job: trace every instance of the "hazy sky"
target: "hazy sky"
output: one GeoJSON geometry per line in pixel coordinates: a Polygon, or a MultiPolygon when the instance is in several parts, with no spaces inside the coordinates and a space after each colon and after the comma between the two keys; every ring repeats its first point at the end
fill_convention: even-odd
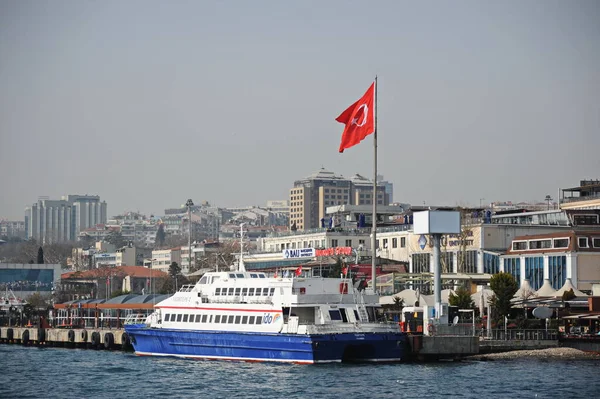
{"type": "Polygon", "coordinates": [[[192,198],[197,203],[205,199],[221,206],[264,205],[268,199],[287,199],[294,181],[323,167],[348,177],[356,173],[373,176],[372,137],[339,155],[338,149],[343,126],[333,119],[365,92],[375,75],[379,75],[379,172],[395,184],[395,201],[452,205],[505,200],[542,200],[547,193],[556,198],[558,189],[577,185],[581,178],[600,178],[600,3],[596,1],[261,1],[2,1],[0,10],[0,217],[23,220],[23,209],[43,195],[55,198],[68,194],[97,194],[107,201],[110,216],[130,210],[159,214],[192,198]]]}

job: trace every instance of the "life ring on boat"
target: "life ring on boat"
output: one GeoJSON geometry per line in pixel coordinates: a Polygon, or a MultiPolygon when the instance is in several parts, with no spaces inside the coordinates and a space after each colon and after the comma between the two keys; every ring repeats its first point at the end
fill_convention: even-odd
{"type": "Polygon", "coordinates": [[[88,334],[87,329],[86,331],[85,329],[81,331],[81,341],[83,342],[87,342],[88,334]]]}
{"type": "Polygon", "coordinates": [[[75,339],[75,331],[71,329],[71,330],[68,331],[68,342],[69,342],[73,343],[75,339]]]}
{"type": "Polygon", "coordinates": [[[30,331],[26,330],[22,333],[21,341],[23,345],[27,345],[29,342],[29,332],[30,331]]]}
{"type": "Polygon", "coordinates": [[[7,331],[7,339],[8,341],[12,341],[14,337],[14,332],[12,328],[8,328],[7,331]]]}
{"type": "Polygon", "coordinates": [[[433,324],[429,324],[428,326],[428,330],[429,334],[431,334],[435,333],[435,326],[433,324]]]}
{"type": "Polygon", "coordinates": [[[111,333],[106,333],[104,337],[104,345],[105,349],[110,349],[114,344],[114,335],[111,333]]]}

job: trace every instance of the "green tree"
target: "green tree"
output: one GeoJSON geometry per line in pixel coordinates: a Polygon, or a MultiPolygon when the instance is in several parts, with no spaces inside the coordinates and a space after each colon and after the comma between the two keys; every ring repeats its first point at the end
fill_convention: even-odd
{"type": "Polygon", "coordinates": [[[110,298],[114,298],[119,296],[124,295],[130,294],[130,291],[124,290],[126,291],[118,290],[117,291],[113,291],[110,295],[110,298]]]}
{"type": "Polygon", "coordinates": [[[475,307],[474,302],[472,299],[470,291],[464,287],[459,287],[456,291],[449,294],[449,304],[452,306],[456,306],[460,309],[472,309],[475,307]]]}
{"type": "Polygon", "coordinates": [[[116,249],[121,248],[126,245],[125,244],[125,240],[121,233],[121,232],[113,230],[107,236],[105,240],[109,243],[115,245],[116,249]]]}
{"type": "Polygon", "coordinates": [[[158,227],[155,240],[155,248],[158,249],[162,248],[164,246],[166,238],[166,234],[164,228],[164,224],[160,223],[158,227]]]}
{"type": "Polygon", "coordinates": [[[172,262],[170,266],[169,267],[169,274],[173,279],[181,274],[181,268],[178,264],[177,262],[172,262]]]}
{"type": "Polygon", "coordinates": [[[500,272],[492,276],[490,280],[490,287],[494,293],[490,301],[491,306],[494,312],[497,317],[509,317],[512,307],[511,299],[513,298],[518,289],[518,285],[515,279],[511,274],[504,272],[500,272]]]}
{"type": "Polygon", "coordinates": [[[40,246],[38,250],[37,257],[37,264],[44,264],[44,252],[42,247],[40,246]]]}

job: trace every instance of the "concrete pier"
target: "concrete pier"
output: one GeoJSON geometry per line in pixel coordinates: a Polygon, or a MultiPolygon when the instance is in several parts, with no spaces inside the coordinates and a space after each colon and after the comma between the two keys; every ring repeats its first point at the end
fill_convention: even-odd
{"type": "Polygon", "coordinates": [[[0,342],[10,344],[62,346],[71,347],[85,347],[101,349],[133,350],[128,336],[123,329],[76,329],[25,327],[0,327],[0,342]]]}

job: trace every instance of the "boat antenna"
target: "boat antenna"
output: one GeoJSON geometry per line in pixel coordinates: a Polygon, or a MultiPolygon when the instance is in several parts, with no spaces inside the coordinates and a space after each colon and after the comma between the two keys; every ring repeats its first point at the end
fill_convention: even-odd
{"type": "Polygon", "coordinates": [[[238,271],[242,272],[246,272],[245,267],[243,261],[243,257],[244,237],[244,232],[243,227],[245,223],[241,223],[240,226],[240,254],[238,267],[238,271]]]}

